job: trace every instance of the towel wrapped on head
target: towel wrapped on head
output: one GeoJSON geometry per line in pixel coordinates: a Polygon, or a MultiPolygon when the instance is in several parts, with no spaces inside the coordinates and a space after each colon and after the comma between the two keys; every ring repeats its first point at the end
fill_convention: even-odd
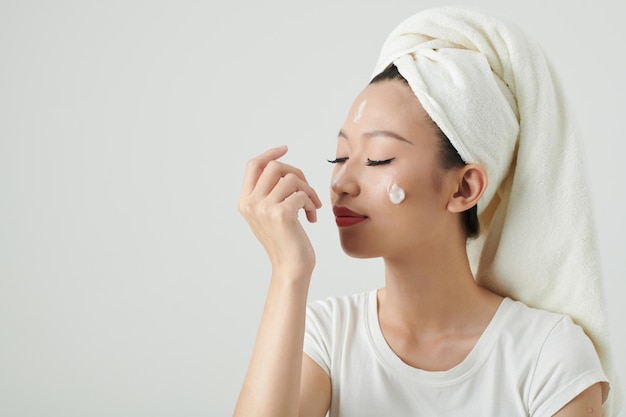
{"type": "Polygon", "coordinates": [[[554,74],[540,47],[514,26],[474,11],[453,7],[425,10],[407,19],[394,29],[385,42],[373,76],[394,64],[405,79],[426,111],[447,137],[466,163],[480,163],[488,173],[489,184],[477,207],[483,232],[479,238],[468,242],[468,251],[477,282],[497,293],[523,302],[532,307],[567,314],[584,329],[595,345],[606,373],[613,382],[613,388],[604,406],[605,416],[612,416],[619,409],[608,339],[607,318],[590,196],[586,176],[582,145],[573,119],[554,74]]]}

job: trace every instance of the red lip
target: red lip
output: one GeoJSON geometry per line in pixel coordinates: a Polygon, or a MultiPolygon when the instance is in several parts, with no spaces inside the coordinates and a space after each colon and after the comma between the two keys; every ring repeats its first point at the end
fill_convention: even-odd
{"type": "Polygon", "coordinates": [[[368,219],[368,217],[364,215],[355,212],[345,207],[341,206],[336,206],[332,208],[335,216],[337,226],[342,227],[347,227],[355,225],[368,219]]]}

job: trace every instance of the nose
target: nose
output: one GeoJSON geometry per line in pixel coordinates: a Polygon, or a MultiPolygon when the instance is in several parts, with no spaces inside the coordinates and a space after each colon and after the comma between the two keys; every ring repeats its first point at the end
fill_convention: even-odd
{"type": "Polygon", "coordinates": [[[331,180],[331,190],[338,195],[348,195],[355,196],[360,193],[360,188],[355,176],[354,175],[354,169],[352,169],[350,160],[349,160],[342,163],[341,167],[336,171],[331,180]]]}

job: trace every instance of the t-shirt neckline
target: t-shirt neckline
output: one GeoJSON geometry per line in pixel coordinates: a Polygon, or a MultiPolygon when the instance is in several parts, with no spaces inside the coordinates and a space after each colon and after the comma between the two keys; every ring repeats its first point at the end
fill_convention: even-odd
{"type": "Polygon", "coordinates": [[[366,316],[365,325],[371,348],[383,366],[391,370],[394,375],[409,378],[418,383],[440,386],[457,383],[466,378],[470,377],[486,360],[502,328],[513,301],[508,298],[504,298],[489,323],[473,348],[463,361],[450,369],[443,371],[427,371],[410,366],[401,360],[389,346],[383,335],[378,318],[377,307],[377,290],[372,290],[365,298],[365,306],[366,316]]]}

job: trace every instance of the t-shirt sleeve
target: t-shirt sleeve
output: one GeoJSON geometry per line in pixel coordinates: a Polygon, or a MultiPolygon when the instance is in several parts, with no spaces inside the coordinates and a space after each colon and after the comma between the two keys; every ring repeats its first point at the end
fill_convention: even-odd
{"type": "Polygon", "coordinates": [[[331,371],[331,337],[333,319],[332,308],[328,302],[316,301],[307,306],[306,322],[304,340],[304,353],[311,357],[330,377],[331,371]]]}
{"type": "Polygon", "coordinates": [[[574,324],[569,317],[565,316],[558,320],[547,336],[540,352],[532,379],[529,402],[529,412],[531,417],[551,417],[584,390],[598,382],[608,382],[603,370],[595,348],[580,326],[574,324]]]}

